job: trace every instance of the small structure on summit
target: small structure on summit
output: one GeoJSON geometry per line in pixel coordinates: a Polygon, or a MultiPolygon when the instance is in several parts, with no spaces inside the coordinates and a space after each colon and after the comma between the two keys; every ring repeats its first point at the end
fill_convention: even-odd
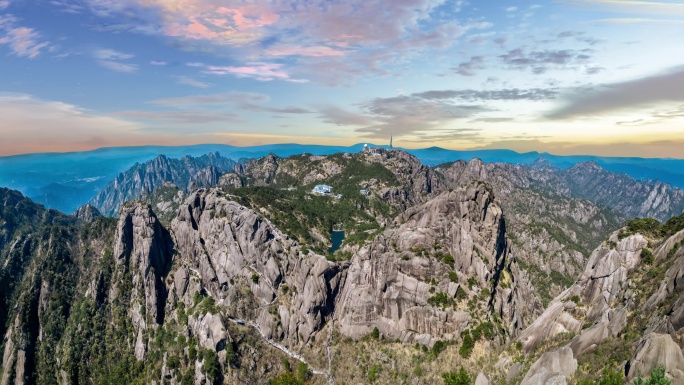
{"type": "Polygon", "coordinates": [[[315,194],[328,195],[332,193],[333,188],[330,186],[323,184],[321,185],[317,185],[313,188],[312,192],[315,194]]]}

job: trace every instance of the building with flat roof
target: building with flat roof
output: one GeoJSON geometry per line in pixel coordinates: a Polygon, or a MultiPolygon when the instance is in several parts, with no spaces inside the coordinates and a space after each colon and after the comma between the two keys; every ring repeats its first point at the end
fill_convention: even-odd
{"type": "Polygon", "coordinates": [[[331,194],[333,189],[332,187],[324,184],[320,185],[316,185],[313,189],[312,192],[316,194],[320,194],[325,195],[331,194]]]}

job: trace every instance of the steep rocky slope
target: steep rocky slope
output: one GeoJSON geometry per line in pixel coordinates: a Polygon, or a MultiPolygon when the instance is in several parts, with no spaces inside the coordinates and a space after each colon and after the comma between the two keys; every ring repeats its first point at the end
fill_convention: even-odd
{"type": "Polygon", "coordinates": [[[2,383],[147,383],[158,380],[179,383],[187,376],[193,383],[241,380],[259,383],[275,375],[278,352],[265,346],[269,345],[292,357],[317,364],[315,381],[334,381],[319,352],[334,360],[334,333],[360,339],[377,327],[385,336],[431,345],[439,341],[456,342],[480,324],[489,324],[491,337],[503,342],[519,326],[517,309],[526,292],[514,275],[515,263],[509,260],[503,213],[488,187],[478,183],[440,195],[407,211],[346,262],[336,263],[309,251],[256,212],[233,201],[220,189],[201,189],[190,194],[181,206],[167,231],[148,204],[129,202],[122,207],[118,221],[98,217],[86,222],[64,216],[66,223],[43,237],[37,252],[31,254],[25,274],[14,281],[21,290],[8,301],[8,315],[4,335],[2,383]],[[265,354],[238,342],[256,338],[265,354]],[[255,366],[263,368],[247,374],[241,369],[255,366]],[[363,292],[363,302],[351,300],[363,292]],[[376,316],[364,311],[378,308],[376,316]],[[368,263],[377,267],[366,272],[368,263]]]}
{"type": "Polygon", "coordinates": [[[408,210],[397,218],[397,226],[392,226],[356,253],[351,262],[337,312],[341,333],[357,338],[367,334],[376,326],[385,336],[408,342],[418,339],[425,343],[442,338],[451,339],[458,335],[491,310],[503,320],[505,328],[513,333],[520,316],[516,311],[527,288],[514,281],[512,288],[505,285],[506,280],[509,284],[511,270],[505,221],[500,207],[489,189],[483,184],[474,183],[466,187],[441,194],[424,204],[408,210]],[[471,300],[470,305],[466,306],[466,299],[471,300]]]}
{"type": "Polygon", "coordinates": [[[458,162],[436,168],[451,186],[458,186],[473,180],[482,180],[491,185],[507,215],[508,235],[511,239],[511,247],[518,259],[519,264],[526,270],[537,289],[534,294],[546,303],[566,288],[579,273],[592,249],[602,242],[609,233],[619,227],[619,217],[613,212],[587,200],[574,198],[557,175],[558,170],[544,163],[537,163],[531,167],[497,163],[487,164],[475,159],[469,162],[458,162]]]}
{"type": "Polygon", "coordinates": [[[614,214],[586,200],[577,199],[556,170],[542,163],[529,167],[462,161],[433,171],[402,152],[379,150],[325,157],[299,156],[283,159],[273,156],[247,162],[222,173],[217,166],[202,167],[181,189],[153,171],[143,179],[155,185],[138,200],[122,204],[116,219],[101,217],[92,206],[85,206],[72,217],[44,209],[10,190],[0,190],[0,313],[2,365],[0,384],[142,384],[265,383],[274,378],[293,378],[314,384],[355,383],[397,384],[442,383],[442,377],[463,368],[481,383],[553,384],[596,380],[605,370],[618,369],[631,379],[640,371],[646,374],[658,364],[666,364],[668,376],[677,381],[684,378],[681,278],[684,274],[684,215],[666,222],[634,220],[618,231],[614,214]],[[335,254],[328,251],[325,236],[333,228],[347,230],[346,242],[335,254]],[[316,196],[309,191],[316,183],[328,183],[344,197],[316,196]],[[196,189],[201,183],[224,185],[196,189]]]}
{"type": "Polygon", "coordinates": [[[616,232],[593,252],[584,271],[573,285],[553,300],[544,313],[518,336],[519,345],[525,354],[521,364],[502,364],[501,368],[508,371],[508,378],[516,377],[510,373],[524,374],[524,367],[534,363],[522,380],[523,384],[550,383],[553,376],[577,380],[595,379],[608,369],[626,373],[627,380],[631,381],[640,373],[647,375],[658,365],[665,365],[667,375],[675,384],[684,383],[684,359],[680,343],[684,334],[679,320],[684,309],[679,281],[684,263],[684,233],[684,216],[673,218],[661,228],[656,225],[640,226],[644,221],[631,221],[626,229],[616,232]],[[553,365],[552,353],[558,355],[553,365]]]}
{"type": "Polygon", "coordinates": [[[602,168],[594,162],[587,162],[578,164],[559,173],[566,182],[573,195],[594,201],[604,206],[609,207],[629,218],[636,217],[650,217],[663,221],[684,211],[684,191],[670,185],[656,181],[639,181],[624,174],[612,173],[602,168]]]}
{"type": "Polygon", "coordinates": [[[239,168],[239,164],[233,160],[211,153],[197,158],[188,156],[178,159],[171,158],[161,155],[154,159],[143,164],[137,164],[125,172],[119,174],[117,178],[102,189],[89,203],[103,214],[110,217],[117,215],[119,209],[125,201],[139,198],[142,193],[150,193],[167,183],[172,183],[182,189],[215,186],[222,174],[239,168]]]}

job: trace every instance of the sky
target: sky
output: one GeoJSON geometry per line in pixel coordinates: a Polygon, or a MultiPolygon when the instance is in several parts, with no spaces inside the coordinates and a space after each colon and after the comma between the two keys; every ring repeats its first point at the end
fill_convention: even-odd
{"type": "Polygon", "coordinates": [[[507,149],[569,154],[684,158],[684,1],[608,0],[509,1],[415,0],[0,0],[0,155],[42,152],[78,151],[111,146],[223,143],[237,146],[276,143],[352,145],[358,143],[388,144],[392,135],[395,147],[416,148],[435,146],[453,149],[507,149]]]}

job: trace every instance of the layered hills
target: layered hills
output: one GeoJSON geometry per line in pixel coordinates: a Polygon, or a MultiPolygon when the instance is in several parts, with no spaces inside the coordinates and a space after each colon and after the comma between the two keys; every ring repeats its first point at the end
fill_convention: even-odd
{"type": "Polygon", "coordinates": [[[461,371],[478,383],[556,384],[598,380],[607,371],[623,372],[629,379],[663,365],[674,384],[684,380],[684,360],[681,349],[680,277],[684,272],[684,218],[663,219],[676,210],[677,189],[646,183],[620,195],[601,194],[600,182],[616,184],[628,177],[596,170],[594,179],[582,177],[588,170],[563,171],[542,162],[527,166],[484,163],[478,160],[428,167],[406,152],[377,149],[354,154],[277,156],[235,162],[216,154],[181,160],[160,157],[127,171],[72,216],[49,210],[12,190],[0,189],[0,322],[2,361],[0,384],[102,384],[305,383],[320,384],[363,383],[392,384],[446,383],[461,371]],[[338,250],[330,250],[330,231],[343,229],[346,238],[338,250]],[[319,183],[332,186],[332,195],[316,195],[310,190],[319,183]],[[636,213],[661,219],[628,220],[636,213]]]}

